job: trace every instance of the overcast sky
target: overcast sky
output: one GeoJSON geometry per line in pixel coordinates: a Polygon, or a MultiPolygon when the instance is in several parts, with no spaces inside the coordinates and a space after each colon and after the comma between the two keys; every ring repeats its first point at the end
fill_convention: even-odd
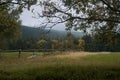
{"type": "MultiPolygon", "coordinates": [[[[22,21],[22,25],[33,27],[39,26],[40,25],[40,21],[42,20],[34,18],[35,16],[32,12],[27,10],[28,9],[24,9],[22,14],[21,14],[20,18],[22,21]]],[[[58,25],[53,27],[53,29],[60,30],[65,30],[65,28],[64,24],[58,24],[58,25]]],[[[36,7],[35,9],[38,10],[40,9],[36,7]]]]}
{"type": "MultiPolygon", "coordinates": [[[[22,21],[22,25],[33,27],[35,27],[40,26],[41,22],[45,22],[41,19],[39,19],[33,18],[36,16],[32,11],[33,8],[35,13],[37,12],[41,13],[42,10],[41,10],[40,6],[34,5],[30,7],[30,12],[28,9],[24,9],[21,15],[20,14],[20,18],[22,21]]],[[[65,30],[65,24],[61,23],[63,24],[59,24],[53,27],[53,29],[63,31],[65,30]]],[[[72,29],[72,31],[73,31],[73,30],[72,29]]]]}

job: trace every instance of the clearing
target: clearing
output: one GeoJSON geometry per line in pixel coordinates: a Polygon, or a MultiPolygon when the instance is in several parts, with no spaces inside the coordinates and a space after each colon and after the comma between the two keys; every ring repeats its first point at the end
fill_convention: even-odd
{"type": "Polygon", "coordinates": [[[33,53],[26,52],[25,54],[26,56],[19,58],[14,56],[17,54],[12,52],[10,53],[4,53],[4,56],[0,58],[0,80],[120,80],[120,53],[100,52],[66,52],[53,54],[47,55],[43,55],[43,53],[37,53],[37,56],[32,58],[26,58],[32,54],[33,53]]]}

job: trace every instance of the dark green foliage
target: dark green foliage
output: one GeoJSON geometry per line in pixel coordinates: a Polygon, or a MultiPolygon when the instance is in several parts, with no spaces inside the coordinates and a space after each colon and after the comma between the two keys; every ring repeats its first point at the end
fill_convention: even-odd
{"type": "MultiPolygon", "coordinates": [[[[0,5],[0,46],[1,44],[0,48],[3,49],[8,49],[8,47],[7,47],[9,42],[13,42],[11,41],[17,39],[18,35],[19,37],[20,31],[20,20],[18,19],[19,17],[19,11],[18,13],[17,9],[13,9],[13,6],[15,5],[0,5]]],[[[0,2],[1,4],[1,0],[0,2]]]]}
{"type": "Polygon", "coordinates": [[[112,32],[112,36],[111,34],[105,35],[107,34],[101,34],[87,35],[83,36],[83,38],[81,39],[85,40],[85,44],[86,42],[85,46],[85,50],[88,51],[114,51],[112,52],[117,51],[115,52],[120,51],[120,43],[119,45],[120,41],[120,35],[119,37],[120,34],[119,33],[115,33],[113,34],[112,32]],[[111,36],[112,38],[109,37],[111,36]],[[115,37],[112,37],[113,36],[115,37]]]}
{"type": "Polygon", "coordinates": [[[32,5],[36,4],[37,0],[0,0],[0,49],[9,49],[8,45],[10,44],[8,43],[11,43],[15,41],[20,34],[20,30],[21,22],[19,19],[19,18],[21,11],[22,13],[23,7],[27,6],[28,8],[29,9],[31,5],[32,5]]]}

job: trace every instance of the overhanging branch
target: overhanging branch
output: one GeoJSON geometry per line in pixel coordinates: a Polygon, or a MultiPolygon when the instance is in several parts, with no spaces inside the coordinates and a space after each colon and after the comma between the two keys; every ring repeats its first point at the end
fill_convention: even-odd
{"type": "Polygon", "coordinates": [[[91,21],[104,21],[109,22],[120,23],[120,21],[118,20],[106,19],[93,18],[86,18],[76,17],[72,17],[68,19],[78,19],[91,21]]]}
{"type": "Polygon", "coordinates": [[[108,1],[103,0],[99,0],[101,1],[106,5],[107,5],[108,8],[116,12],[119,12],[120,14],[120,10],[117,9],[113,7],[108,3],[106,2],[108,1]]]}
{"type": "MultiPolygon", "coordinates": [[[[21,5],[21,3],[8,1],[9,2],[2,2],[1,1],[0,6],[8,4],[17,4],[21,5]]],[[[22,2],[22,4],[23,4],[23,3],[22,2]]]]}

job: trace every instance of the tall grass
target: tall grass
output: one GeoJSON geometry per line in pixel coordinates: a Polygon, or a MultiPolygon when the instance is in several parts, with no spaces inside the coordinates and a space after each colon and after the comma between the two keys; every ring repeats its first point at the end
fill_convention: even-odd
{"type": "Polygon", "coordinates": [[[119,53],[105,54],[92,53],[80,52],[72,52],[68,53],[67,51],[67,53],[55,55],[43,56],[44,57],[39,56],[30,59],[23,57],[25,58],[10,58],[6,60],[7,59],[0,59],[0,80],[120,80],[120,55],[119,53]]]}

